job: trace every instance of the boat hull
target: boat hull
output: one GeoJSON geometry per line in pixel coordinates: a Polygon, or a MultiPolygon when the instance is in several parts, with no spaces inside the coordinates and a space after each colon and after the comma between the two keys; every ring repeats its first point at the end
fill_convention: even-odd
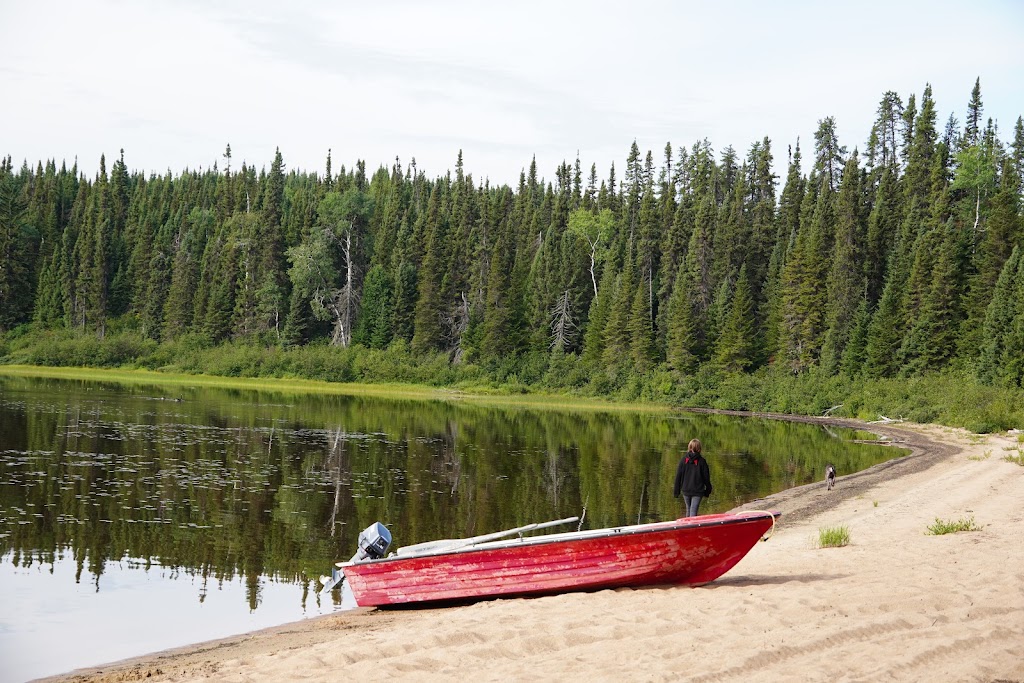
{"type": "Polygon", "coordinates": [[[397,556],[345,566],[342,570],[359,606],[378,606],[559,593],[568,591],[669,584],[700,584],[712,581],[731,569],[773,525],[780,512],[754,514],[723,514],[594,531],[557,534],[484,544],[455,551],[408,557],[397,556]]]}

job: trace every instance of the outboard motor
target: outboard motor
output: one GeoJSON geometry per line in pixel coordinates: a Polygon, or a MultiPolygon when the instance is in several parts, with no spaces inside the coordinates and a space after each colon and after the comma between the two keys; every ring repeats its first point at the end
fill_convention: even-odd
{"type": "Polygon", "coordinates": [[[356,562],[368,559],[379,559],[384,557],[392,541],[391,533],[381,522],[376,522],[359,533],[358,539],[358,550],[350,561],[356,562]]]}
{"type": "Polygon", "coordinates": [[[319,593],[324,594],[334,589],[344,578],[344,573],[338,569],[347,564],[369,559],[373,560],[383,558],[392,541],[391,533],[381,522],[376,522],[359,533],[357,542],[358,548],[348,563],[337,563],[329,575],[320,576],[322,587],[319,593]]]}

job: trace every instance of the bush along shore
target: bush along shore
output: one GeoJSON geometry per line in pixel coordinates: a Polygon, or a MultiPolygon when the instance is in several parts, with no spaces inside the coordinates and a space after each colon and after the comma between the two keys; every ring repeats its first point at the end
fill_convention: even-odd
{"type": "MultiPolygon", "coordinates": [[[[395,393],[416,386],[504,396],[528,394],[655,404],[663,406],[857,418],[869,421],[902,420],[958,426],[977,432],[994,432],[1024,426],[1024,390],[982,385],[969,372],[948,370],[911,378],[871,379],[829,375],[815,369],[797,375],[766,367],[751,373],[730,373],[707,366],[680,378],[663,366],[644,374],[632,373],[615,376],[594,370],[576,355],[541,354],[499,367],[450,363],[446,354],[417,355],[399,341],[380,351],[356,345],[344,348],[323,344],[287,348],[235,343],[214,345],[194,336],[160,344],[132,332],[109,334],[101,340],[89,334],[22,329],[0,337],[0,361],[9,365],[150,370],[189,376],[268,379],[272,390],[276,380],[302,380],[369,385],[388,385],[395,393]]],[[[30,367],[19,370],[27,375],[37,371],[30,367]]]]}

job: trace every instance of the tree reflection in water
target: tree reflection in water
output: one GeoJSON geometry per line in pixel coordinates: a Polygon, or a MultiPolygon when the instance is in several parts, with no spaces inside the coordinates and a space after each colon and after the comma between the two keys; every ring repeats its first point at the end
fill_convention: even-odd
{"type": "Polygon", "coordinates": [[[106,563],[129,557],[201,578],[200,599],[208,592],[207,581],[244,580],[250,611],[259,607],[262,583],[269,580],[302,584],[304,599],[317,588],[315,580],[332,562],[351,556],[359,530],[377,519],[391,528],[397,545],[482,533],[580,514],[586,505],[585,529],[677,517],[682,509],[670,492],[676,464],[690,437],[701,438],[712,468],[715,492],[702,511],[716,512],[819,477],[827,461],[846,474],[904,453],[893,448],[849,443],[859,436],[848,430],[734,417],[484,406],[466,402],[395,400],[368,397],[289,395],[232,389],[175,390],[171,401],[157,388],[47,379],[0,378],[0,558],[21,567],[71,556],[98,587],[106,563]]]}

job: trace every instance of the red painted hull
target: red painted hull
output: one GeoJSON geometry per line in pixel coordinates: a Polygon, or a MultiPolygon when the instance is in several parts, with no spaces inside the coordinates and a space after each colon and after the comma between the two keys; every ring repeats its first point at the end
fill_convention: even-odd
{"type": "Polygon", "coordinates": [[[773,525],[780,512],[753,514],[724,514],[578,533],[565,533],[489,543],[462,550],[410,557],[397,556],[347,565],[342,570],[359,606],[377,606],[511,596],[551,594],[569,591],[667,584],[701,584],[714,580],[734,566],[773,525]]]}

